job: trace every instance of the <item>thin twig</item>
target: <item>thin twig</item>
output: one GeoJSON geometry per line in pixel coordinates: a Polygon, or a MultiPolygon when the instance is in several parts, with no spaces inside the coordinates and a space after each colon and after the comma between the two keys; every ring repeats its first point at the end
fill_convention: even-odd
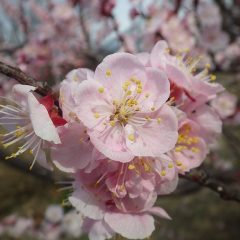
{"type": "Polygon", "coordinates": [[[0,73],[1,73],[6,76],[14,79],[20,83],[26,85],[30,85],[36,87],[36,88],[35,92],[42,96],[45,96],[51,93],[51,89],[48,87],[41,87],[33,77],[29,76],[22,71],[18,68],[11,66],[0,61],[0,73]]]}
{"type": "Polygon", "coordinates": [[[233,188],[210,176],[208,174],[205,170],[201,169],[197,169],[191,173],[188,173],[184,175],[180,175],[180,177],[196,183],[201,186],[204,187],[208,188],[217,193],[222,199],[232,201],[239,202],[240,204],[240,190],[235,188],[233,188]]]}

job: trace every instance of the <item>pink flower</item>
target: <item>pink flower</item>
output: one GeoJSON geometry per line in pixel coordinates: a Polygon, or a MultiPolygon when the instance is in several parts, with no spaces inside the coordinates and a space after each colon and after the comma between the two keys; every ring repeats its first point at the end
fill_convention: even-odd
{"type": "Polygon", "coordinates": [[[104,235],[110,237],[115,232],[129,239],[143,239],[151,235],[154,229],[154,220],[152,214],[163,218],[170,219],[167,213],[160,207],[153,207],[158,194],[167,194],[175,189],[177,181],[177,174],[173,162],[166,156],[162,156],[156,159],[150,158],[135,158],[129,163],[114,162],[108,159],[102,160],[99,166],[90,173],[86,173],[83,171],[78,171],[75,175],[75,181],[73,185],[75,191],[69,200],[74,207],[84,216],[92,220],[91,225],[86,231],[93,235],[104,235]]]}
{"type": "MultiPolygon", "coordinates": [[[[170,107],[165,103],[169,96],[169,82],[163,73],[159,70],[151,68],[145,68],[135,56],[125,53],[118,53],[106,57],[102,63],[97,68],[93,77],[88,76],[86,81],[81,82],[78,86],[74,99],[76,106],[71,108],[73,113],[78,117],[87,128],[92,144],[103,154],[113,160],[127,162],[131,160],[135,156],[158,156],[168,151],[174,147],[177,139],[177,119],[170,107]]],[[[66,91],[61,89],[63,99],[66,91]]]]}
{"type": "Polygon", "coordinates": [[[31,167],[33,166],[36,160],[44,166],[48,166],[45,156],[44,152],[42,151],[48,142],[50,143],[59,144],[60,140],[55,124],[57,126],[66,123],[62,118],[56,116],[56,113],[52,112],[49,108],[51,104],[48,106],[46,99],[37,100],[33,93],[36,88],[28,85],[24,85],[16,84],[13,88],[14,99],[1,106],[0,115],[0,124],[4,127],[11,130],[9,132],[1,135],[3,139],[2,142],[4,147],[8,147],[16,143],[20,143],[22,144],[15,153],[12,153],[8,158],[16,157],[21,154],[28,151],[34,155],[34,159],[31,167]],[[40,104],[42,100],[43,104],[40,104]],[[13,131],[13,126],[15,128],[13,131]]]}
{"type": "Polygon", "coordinates": [[[199,125],[193,121],[189,120],[185,120],[180,124],[178,141],[174,150],[172,150],[169,154],[171,158],[175,161],[175,165],[180,173],[188,172],[189,171],[194,168],[198,167],[202,163],[205,158],[207,153],[208,153],[208,148],[204,140],[201,135],[200,131],[201,129],[199,125]]]}
{"type": "Polygon", "coordinates": [[[211,143],[215,141],[216,141],[216,139],[220,134],[222,130],[222,122],[218,115],[214,109],[207,105],[203,105],[188,113],[190,119],[198,124],[200,128],[200,132],[201,136],[205,141],[207,143],[211,143]]]}
{"type": "Polygon", "coordinates": [[[237,100],[238,102],[237,96],[226,91],[219,95],[214,99],[211,101],[211,105],[216,111],[222,119],[224,119],[231,116],[235,113],[237,106],[237,100]]]}
{"type": "Polygon", "coordinates": [[[51,157],[53,162],[57,168],[64,172],[74,173],[76,171],[80,169],[85,169],[85,171],[90,171],[98,165],[97,160],[104,158],[93,146],[90,140],[86,130],[82,123],[70,123],[63,126],[58,127],[58,132],[60,136],[61,144],[55,145],[53,144],[51,148],[51,157]]]}
{"type": "Polygon", "coordinates": [[[224,90],[224,89],[220,84],[211,82],[216,79],[216,76],[208,74],[208,68],[205,69],[196,73],[197,67],[200,60],[199,58],[188,57],[185,52],[176,56],[169,54],[169,49],[167,43],[163,41],[159,41],[155,46],[152,51],[150,57],[150,62],[153,67],[157,67],[163,70],[167,75],[171,83],[171,95],[175,100],[178,105],[183,105],[182,109],[191,107],[193,109],[203,104],[216,97],[216,94],[224,90]]]}

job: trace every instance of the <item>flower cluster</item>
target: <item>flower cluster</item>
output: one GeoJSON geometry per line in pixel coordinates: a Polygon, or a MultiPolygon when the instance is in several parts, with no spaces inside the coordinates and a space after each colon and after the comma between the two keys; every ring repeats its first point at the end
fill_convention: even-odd
{"type": "Polygon", "coordinates": [[[88,233],[90,239],[108,239],[118,234],[129,239],[143,239],[149,237],[155,229],[153,215],[162,218],[171,219],[164,209],[154,205],[158,196],[168,194],[174,191],[177,185],[179,174],[184,174],[197,167],[203,162],[209,150],[208,145],[213,142],[221,131],[221,121],[217,112],[209,105],[224,88],[219,84],[214,82],[216,77],[208,73],[208,65],[202,72],[198,68],[199,60],[188,56],[187,52],[180,52],[176,55],[172,54],[166,42],[160,41],[155,45],[150,54],[144,53],[135,55],[127,53],[116,53],[108,56],[99,64],[94,72],[88,69],[76,69],[70,72],[61,84],[58,102],[61,110],[55,105],[53,96],[39,97],[34,94],[35,87],[16,85],[14,89],[14,101],[1,106],[0,115],[1,124],[9,129],[8,133],[4,133],[2,142],[6,148],[14,143],[23,144],[9,157],[15,157],[28,150],[35,156],[33,164],[36,160],[45,167],[52,168],[56,167],[62,171],[70,174],[74,179],[72,186],[73,192],[68,201],[84,216],[83,231],[88,233]]]}
{"type": "Polygon", "coordinates": [[[74,239],[78,239],[82,234],[83,218],[81,214],[77,214],[75,210],[71,210],[65,213],[60,205],[50,205],[46,208],[45,215],[37,218],[15,215],[16,214],[7,216],[0,221],[0,237],[5,240],[7,237],[11,237],[11,239],[23,239],[27,238],[43,240],[56,240],[68,238],[74,239]]]}

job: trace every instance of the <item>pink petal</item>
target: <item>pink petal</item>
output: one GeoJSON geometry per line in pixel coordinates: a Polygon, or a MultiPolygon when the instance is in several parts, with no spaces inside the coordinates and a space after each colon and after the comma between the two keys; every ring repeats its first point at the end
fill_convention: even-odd
{"type": "Polygon", "coordinates": [[[145,125],[135,125],[130,123],[125,126],[126,138],[126,142],[127,146],[135,156],[159,156],[164,153],[170,150],[174,147],[177,140],[178,135],[177,130],[178,126],[177,119],[175,114],[170,107],[165,104],[162,108],[155,112],[147,115],[151,118],[150,122],[146,121],[145,125]],[[130,141],[127,136],[131,135],[132,133],[135,137],[135,141],[130,141]],[[158,123],[158,118],[160,118],[160,123],[158,123]]]}
{"type": "Polygon", "coordinates": [[[103,221],[95,221],[92,225],[90,229],[89,234],[88,236],[90,240],[103,240],[112,238],[114,235],[114,233],[110,227],[103,221]]]}
{"type": "Polygon", "coordinates": [[[51,155],[53,162],[61,171],[68,172],[75,172],[76,170],[85,168],[93,159],[93,146],[88,138],[89,138],[85,131],[86,131],[85,127],[80,123],[73,124],[69,124],[58,128],[62,144],[57,145],[52,147],[51,155]]]}
{"type": "Polygon", "coordinates": [[[78,211],[83,215],[92,219],[97,220],[103,219],[104,213],[104,207],[97,201],[96,197],[92,196],[91,193],[87,192],[87,190],[85,190],[83,186],[79,186],[78,188],[69,199],[70,202],[76,209],[78,211]]]}
{"type": "Polygon", "coordinates": [[[32,93],[28,93],[28,104],[31,122],[36,135],[42,139],[57,144],[61,143],[57,130],[54,125],[50,117],[46,108],[41,104],[40,104],[32,93]]]}
{"type": "Polygon", "coordinates": [[[167,75],[169,79],[169,80],[178,86],[186,90],[191,90],[191,85],[190,83],[192,79],[186,74],[178,67],[175,66],[171,64],[166,64],[166,69],[167,75]]]}
{"type": "Polygon", "coordinates": [[[154,218],[151,216],[147,214],[138,214],[134,215],[121,213],[111,213],[109,212],[105,214],[104,218],[106,222],[113,230],[121,235],[126,238],[131,239],[143,239],[148,237],[151,236],[151,235],[155,228],[154,223],[154,218]]]}
{"type": "Polygon", "coordinates": [[[83,81],[79,86],[76,98],[78,105],[75,110],[78,117],[83,123],[86,127],[91,128],[89,129],[93,128],[96,130],[100,130],[104,129],[104,120],[109,119],[110,116],[113,111],[113,107],[110,103],[110,101],[106,91],[102,93],[99,92],[99,88],[102,88],[102,85],[96,81],[83,81]]]}
{"type": "Polygon", "coordinates": [[[157,207],[152,207],[148,212],[151,214],[153,214],[161,218],[162,218],[166,219],[171,220],[171,218],[168,214],[163,208],[157,207]]]}
{"type": "Polygon", "coordinates": [[[94,79],[100,82],[104,87],[108,89],[109,92],[113,99],[120,100],[123,96],[123,89],[122,89],[124,82],[128,80],[132,77],[134,77],[141,81],[144,86],[146,79],[145,69],[137,57],[131,54],[125,53],[116,53],[106,57],[101,64],[99,64],[95,72],[94,79]]]}
{"type": "Polygon", "coordinates": [[[88,131],[89,134],[92,142],[95,147],[103,154],[107,157],[111,159],[111,160],[123,162],[128,162],[132,160],[134,156],[129,151],[126,147],[123,127],[121,126],[117,124],[117,125],[113,127],[109,126],[106,126],[105,130],[101,132],[93,131],[88,131]]]}
{"type": "Polygon", "coordinates": [[[78,68],[80,69],[75,69],[69,72],[66,76],[66,80],[69,82],[74,82],[79,83],[85,80],[92,79],[94,75],[94,72],[89,69],[85,68],[78,68]]]}
{"type": "Polygon", "coordinates": [[[145,94],[142,94],[139,99],[139,102],[143,102],[141,109],[141,112],[152,112],[151,108],[153,107],[157,110],[160,107],[166,102],[169,97],[170,93],[170,84],[168,80],[166,75],[161,71],[155,68],[147,68],[147,77],[148,79],[144,87],[144,93],[148,93],[150,97],[146,98],[145,99],[145,94]]]}
{"type": "Polygon", "coordinates": [[[166,195],[172,193],[176,188],[178,184],[178,173],[176,172],[175,176],[172,180],[168,181],[161,182],[157,187],[157,193],[160,195],[166,195]]]}
{"type": "Polygon", "coordinates": [[[151,63],[153,67],[163,67],[166,61],[165,60],[164,54],[166,54],[166,50],[168,49],[168,45],[167,42],[163,41],[160,41],[156,43],[152,50],[150,58],[151,59],[151,63]]]}

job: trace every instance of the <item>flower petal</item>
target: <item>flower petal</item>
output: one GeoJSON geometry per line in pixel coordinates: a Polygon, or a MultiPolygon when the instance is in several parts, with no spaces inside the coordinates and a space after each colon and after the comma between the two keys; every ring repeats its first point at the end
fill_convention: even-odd
{"type": "Polygon", "coordinates": [[[89,138],[85,131],[86,131],[85,127],[80,123],[73,124],[69,124],[58,128],[61,140],[62,143],[54,146],[52,148],[51,154],[53,162],[61,171],[68,172],[72,173],[79,169],[85,168],[93,159],[93,146],[88,138],[89,138]]]}
{"type": "MultiPolygon", "coordinates": [[[[129,150],[131,150],[132,154],[136,156],[159,156],[164,153],[170,150],[174,147],[177,140],[178,135],[177,131],[178,125],[176,116],[169,106],[165,105],[157,111],[148,115],[151,120],[146,122],[145,124],[140,126],[136,125],[130,123],[125,126],[126,140],[126,144],[129,150]],[[126,136],[134,135],[134,139],[133,141],[126,136]]],[[[144,119],[144,116],[141,117],[144,119]]]]}
{"type": "Polygon", "coordinates": [[[76,209],[78,211],[86,217],[88,217],[91,219],[98,220],[103,219],[104,213],[104,209],[97,200],[96,197],[93,196],[85,190],[83,186],[78,186],[78,188],[69,199],[70,202],[76,209]]]}
{"type": "Polygon", "coordinates": [[[154,223],[154,218],[151,216],[147,214],[139,214],[133,215],[130,214],[118,213],[109,212],[105,214],[104,218],[106,222],[113,230],[121,235],[126,238],[131,239],[143,239],[148,237],[151,235],[155,228],[154,223]]]}
{"type": "Polygon", "coordinates": [[[131,54],[125,53],[116,53],[106,57],[101,64],[99,64],[95,72],[94,79],[98,81],[106,88],[107,88],[109,92],[113,99],[120,100],[123,96],[124,92],[123,89],[123,85],[126,81],[131,79],[133,77],[139,80],[144,85],[146,81],[146,77],[144,65],[139,61],[137,57],[131,54]]]}
{"type": "Polygon", "coordinates": [[[143,89],[145,94],[142,94],[140,96],[138,102],[142,102],[141,111],[142,112],[149,112],[157,110],[160,107],[166,102],[169,97],[170,93],[170,84],[168,80],[166,75],[161,71],[155,68],[147,68],[147,77],[148,79],[143,89]],[[147,99],[145,95],[146,94],[149,94],[148,95],[147,99]]]}
{"type": "Polygon", "coordinates": [[[104,129],[104,120],[108,120],[110,116],[113,111],[113,107],[110,103],[110,102],[109,98],[105,90],[103,93],[99,93],[99,89],[102,89],[102,85],[99,82],[95,81],[83,81],[79,86],[76,98],[78,105],[75,110],[78,117],[83,123],[84,125],[90,129],[93,128],[96,130],[100,130],[104,129]]]}
{"type": "Polygon", "coordinates": [[[40,104],[32,93],[28,93],[28,105],[29,109],[30,117],[33,127],[35,134],[42,139],[57,144],[61,143],[57,130],[54,125],[50,117],[46,108],[41,104],[40,104]]]}
{"type": "Polygon", "coordinates": [[[132,160],[134,156],[129,151],[126,146],[125,142],[124,133],[122,126],[121,126],[117,124],[117,125],[113,127],[107,125],[103,132],[92,131],[88,131],[89,134],[92,142],[95,147],[102,153],[107,157],[111,159],[111,160],[123,162],[128,162],[132,160]]]}

